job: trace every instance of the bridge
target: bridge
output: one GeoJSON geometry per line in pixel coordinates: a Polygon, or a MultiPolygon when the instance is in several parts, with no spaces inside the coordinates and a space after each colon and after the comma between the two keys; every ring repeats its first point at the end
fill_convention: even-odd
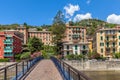
{"type": "Polygon", "coordinates": [[[36,58],[31,60],[27,60],[17,63],[10,65],[0,69],[0,80],[92,80],[86,76],[86,75],[79,71],[75,69],[74,68],[63,61],[58,59],[54,57],[51,57],[51,59],[45,59],[42,57],[38,57],[36,58]]]}

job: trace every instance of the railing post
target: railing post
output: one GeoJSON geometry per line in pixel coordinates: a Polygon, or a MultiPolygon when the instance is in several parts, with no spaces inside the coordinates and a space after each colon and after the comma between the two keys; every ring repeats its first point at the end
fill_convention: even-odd
{"type": "Polygon", "coordinates": [[[27,62],[27,71],[28,69],[28,60],[27,62]]]}
{"type": "Polygon", "coordinates": [[[68,65],[68,76],[69,80],[70,80],[70,67],[68,65]]]}
{"type": "Polygon", "coordinates": [[[79,72],[78,73],[78,80],[81,80],[79,72]]]}
{"type": "Polygon", "coordinates": [[[17,70],[18,72],[18,67],[16,63],[16,79],[17,80],[18,75],[17,74],[18,74],[17,70]]]}
{"type": "Polygon", "coordinates": [[[22,70],[24,76],[24,60],[22,63],[22,70]]]}
{"type": "Polygon", "coordinates": [[[7,80],[7,68],[5,66],[4,73],[4,80],[7,80]]]}

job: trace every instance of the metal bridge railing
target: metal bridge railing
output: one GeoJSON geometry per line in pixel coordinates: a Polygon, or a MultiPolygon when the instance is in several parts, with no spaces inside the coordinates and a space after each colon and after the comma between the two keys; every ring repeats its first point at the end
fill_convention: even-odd
{"type": "Polygon", "coordinates": [[[92,80],[90,78],[83,73],[74,68],[68,64],[64,62],[63,61],[58,59],[54,57],[51,57],[52,60],[58,69],[64,79],[65,80],[92,80]]]}
{"type": "Polygon", "coordinates": [[[0,69],[0,80],[18,80],[22,78],[27,71],[39,61],[44,58],[42,57],[37,57],[37,58],[30,60],[23,61],[18,63],[13,64],[0,69]]]}

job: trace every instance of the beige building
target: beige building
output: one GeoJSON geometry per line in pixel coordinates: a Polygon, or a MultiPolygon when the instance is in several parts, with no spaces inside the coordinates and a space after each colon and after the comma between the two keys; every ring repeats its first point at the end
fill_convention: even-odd
{"type": "Polygon", "coordinates": [[[28,36],[29,38],[33,37],[37,37],[37,38],[41,39],[45,46],[46,45],[52,45],[52,36],[51,31],[48,31],[44,30],[42,31],[30,31],[28,32],[28,36]]]}
{"type": "Polygon", "coordinates": [[[63,41],[63,50],[62,50],[64,54],[64,56],[71,54],[79,54],[77,55],[81,54],[85,54],[84,55],[88,53],[92,48],[93,47],[89,45],[91,45],[91,43],[87,41],[86,36],[86,28],[84,28],[80,26],[66,26],[65,37],[65,39],[63,41]]]}
{"type": "Polygon", "coordinates": [[[103,57],[112,57],[112,54],[118,52],[120,52],[120,27],[115,27],[117,28],[107,28],[99,29],[96,33],[96,42],[95,40],[96,44],[96,52],[100,54],[101,55],[103,55],[103,57]]]}
{"type": "Polygon", "coordinates": [[[41,39],[41,40],[44,44],[45,45],[52,45],[50,46],[54,45],[52,43],[52,38],[51,31],[46,31],[44,28],[43,31],[37,31],[37,29],[36,28],[32,28],[28,29],[26,27],[20,26],[21,27],[17,27],[17,31],[21,32],[22,34],[23,32],[24,37],[23,38],[23,42],[25,45],[28,41],[28,38],[36,37],[40,39],[41,39]]]}

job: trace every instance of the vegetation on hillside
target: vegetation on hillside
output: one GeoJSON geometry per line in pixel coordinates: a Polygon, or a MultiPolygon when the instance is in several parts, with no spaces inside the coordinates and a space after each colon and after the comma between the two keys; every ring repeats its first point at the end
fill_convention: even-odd
{"type": "Polygon", "coordinates": [[[101,20],[95,19],[84,19],[86,20],[82,20],[78,22],[74,22],[70,21],[69,24],[71,26],[82,26],[86,28],[87,30],[87,34],[88,36],[92,36],[96,30],[103,27],[107,28],[111,28],[116,26],[116,24],[107,23],[107,22],[101,20]]]}

